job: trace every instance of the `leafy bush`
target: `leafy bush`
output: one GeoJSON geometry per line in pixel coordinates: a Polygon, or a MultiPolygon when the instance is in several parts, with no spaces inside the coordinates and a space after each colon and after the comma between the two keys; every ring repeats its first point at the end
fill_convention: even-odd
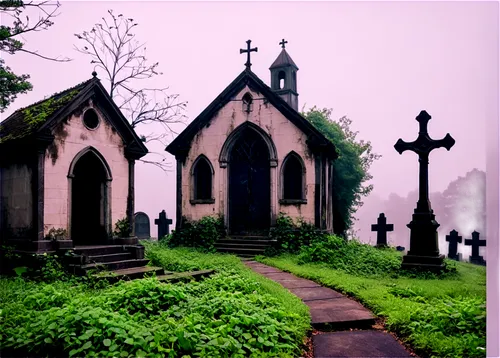
{"type": "Polygon", "coordinates": [[[118,237],[119,238],[125,238],[130,236],[131,231],[131,227],[129,221],[127,217],[124,217],[116,222],[115,227],[115,231],[113,232],[114,236],[118,237]]]}
{"type": "Polygon", "coordinates": [[[210,251],[214,251],[214,245],[217,240],[226,236],[226,229],[224,223],[223,217],[206,216],[197,221],[191,221],[183,217],[181,228],[180,230],[174,230],[171,235],[166,238],[169,246],[174,247],[180,246],[201,248],[210,251]]]}
{"type": "Polygon", "coordinates": [[[280,213],[277,218],[275,227],[270,230],[270,237],[272,240],[276,240],[276,245],[274,248],[274,252],[267,252],[268,255],[276,254],[281,252],[298,253],[302,247],[310,245],[311,242],[317,240],[321,240],[327,235],[320,231],[312,224],[308,223],[301,219],[296,223],[294,223],[293,219],[282,213],[280,213]]]}
{"type": "Polygon", "coordinates": [[[65,240],[68,238],[68,234],[66,229],[60,228],[51,228],[48,232],[45,238],[45,239],[50,240],[65,240]]]}
{"type": "Polygon", "coordinates": [[[402,255],[393,248],[388,247],[384,248],[375,248],[370,245],[362,243],[356,240],[351,240],[347,241],[340,237],[332,235],[317,239],[312,241],[309,246],[303,246],[298,257],[299,264],[310,263],[324,263],[334,269],[342,270],[350,274],[369,277],[373,276],[398,277],[402,276],[423,279],[433,279],[439,277],[448,277],[456,274],[456,264],[449,260],[445,260],[445,270],[438,274],[429,272],[413,270],[401,270],[402,255]]]}

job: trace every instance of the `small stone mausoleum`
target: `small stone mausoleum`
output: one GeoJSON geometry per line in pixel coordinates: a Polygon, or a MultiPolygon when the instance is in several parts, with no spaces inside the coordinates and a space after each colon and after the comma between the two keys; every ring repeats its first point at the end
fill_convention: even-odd
{"type": "Polygon", "coordinates": [[[126,216],[133,225],[134,213],[134,162],[147,153],[147,149],[102,85],[94,72],[93,78],[23,109],[17,110],[0,124],[0,232],[2,241],[15,245],[18,249],[37,252],[51,250],[51,242],[45,238],[51,229],[61,229],[73,245],[110,244],[115,223],[126,216]]]}
{"type": "Polygon", "coordinates": [[[323,230],[333,231],[332,175],[333,163],[337,156],[335,146],[298,112],[298,93],[297,66],[285,49],[285,40],[281,44],[283,49],[270,68],[270,88],[251,69],[250,52],[258,50],[250,48],[250,41],[246,41],[248,47],[239,53],[247,53],[246,67],[229,86],[165,149],[176,157],[177,165],[177,191],[176,228],[180,228],[182,216],[189,220],[198,220],[207,215],[222,215],[230,235],[264,235],[275,224],[278,213],[283,213],[295,219],[302,219],[323,230]]]}

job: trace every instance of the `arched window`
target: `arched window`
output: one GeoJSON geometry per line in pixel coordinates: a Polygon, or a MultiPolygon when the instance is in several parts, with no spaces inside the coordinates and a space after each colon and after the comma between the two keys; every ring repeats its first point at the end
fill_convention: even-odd
{"type": "Polygon", "coordinates": [[[280,71],[278,74],[279,85],[279,89],[284,89],[285,87],[285,80],[286,76],[284,71],[280,71]]]}
{"type": "Polygon", "coordinates": [[[243,96],[242,100],[243,106],[243,111],[248,113],[252,111],[253,109],[253,100],[252,95],[248,92],[243,96]]]}
{"type": "Polygon", "coordinates": [[[208,201],[213,201],[212,196],[212,184],[213,170],[211,164],[205,156],[200,156],[193,165],[192,174],[193,194],[193,198],[196,203],[205,203],[208,201]]]}
{"type": "Polygon", "coordinates": [[[283,163],[282,172],[282,182],[283,186],[282,193],[282,199],[286,201],[288,200],[297,201],[297,200],[302,201],[305,199],[304,186],[304,166],[302,161],[299,155],[292,151],[285,159],[283,163]]]}

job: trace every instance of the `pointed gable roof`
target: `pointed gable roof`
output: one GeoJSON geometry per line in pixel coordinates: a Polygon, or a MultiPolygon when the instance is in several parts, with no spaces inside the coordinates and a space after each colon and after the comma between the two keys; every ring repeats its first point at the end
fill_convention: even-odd
{"type": "Polygon", "coordinates": [[[271,69],[281,67],[292,66],[296,68],[297,71],[299,69],[285,49],[283,48],[279,55],[278,56],[269,69],[271,69]]]}
{"type": "Polygon", "coordinates": [[[73,112],[90,98],[100,103],[104,114],[109,123],[117,130],[134,157],[140,158],[148,152],[147,148],[137,135],[132,127],[107,92],[96,76],[88,80],[26,107],[17,110],[0,123],[0,146],[4,144],[15,144],[15,142],[32,140],[38,136],[47,136],[54,126],[73,112]]]}
{"type": "Polygon", "coordinates": [[[271,104],[304,133],[308,136],[308,146],[315,148],[322,147],[333,160],[338,157],[334,144],[329,140],[308,121],[294,109],[261,80],[250,70],[245,69],[215,99],[208,107],[204,110],[167,146],[165,150],[174,155],[182,157],[186,155],[190,148],[191,142],[197,133],[205,126],[206,126],[216,113],[221,109],[236,95],[246,86],[255,91],[263,95],[271,104]]]}

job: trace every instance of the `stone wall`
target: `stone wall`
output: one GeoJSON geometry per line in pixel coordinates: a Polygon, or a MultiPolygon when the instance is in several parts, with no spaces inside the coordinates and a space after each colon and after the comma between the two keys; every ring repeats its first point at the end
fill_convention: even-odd
{"type": "Polygon", "coordinates": [[[45,235],[51,227],[69,229],[69,219],[68,215],[71,203],[70,192],[70,181],[68,177],[70,165],[77,154],[89,146],[95,148],[104,158],[110,169],[112,177],[110,184],[110,191],[111,221],[113,230],[116,221],[126,216],[128,188],[128,162],[124,155],[124,147],[122,139],[116,131],[103,117],[97,106],[90,103],[81,112],[73,114],[68,121],[55,130],[55,137],[54,144],[47,150],[45,164],[45,180],[44,191],[45,195],[44,208],[44,215],[45,235]],[[90,107],[94,108],[100,117],[99,125],[96,129],[90,130],[83,123],[82,119],[84,111],[90,107]]]}
{"type": "Polygon", "coordinates": [[[232,131],[245,122],[249,121],[263,129],[272,139],[277,151],[278,160],[277,167],[271,167],[271,200],[272,219],[273,223],[278,213],[282,212],[294,218],[302,218],[309,222],[314,223],[315,213],[315,170],[314,159],[310,154],[306,144],[306,136],[293,124],[268,102],[263,99],[261,94],[251,91],[247,86],[215,115],[208,126],[202,129],[193,140],[186,162],[182,167],[182,214],[191,220],[197,220],[206,215],[223,214],[227,218],[227,168],[221,168],[219,164],[219,156],[224,143],[232,131]],[[283,205],[279,204],[281,186],[280,177],[282,162],[286,155],[292,151],[294,151],[301,156],[306,168],[306,195],[307,203],[298,205],[283,205]],[[214,192],[215,204],[191,204],[192,190],[191,170],[193,163],[200,154],[205,155],[210,161],[215,171],[213,188],[214,192]],[[253,110],[249,113],[244,111],[241,99],[249,91],[253,98],[253,110]]]}
{"type": "Polygon", "coordinates": [[[33,212],[32,205],[33,198],[32,193],[32,171],[27,164],[14,164],[0,169],[0,232],[10,238],[27,238],[29,231],[32,227],[33,212]]]}

